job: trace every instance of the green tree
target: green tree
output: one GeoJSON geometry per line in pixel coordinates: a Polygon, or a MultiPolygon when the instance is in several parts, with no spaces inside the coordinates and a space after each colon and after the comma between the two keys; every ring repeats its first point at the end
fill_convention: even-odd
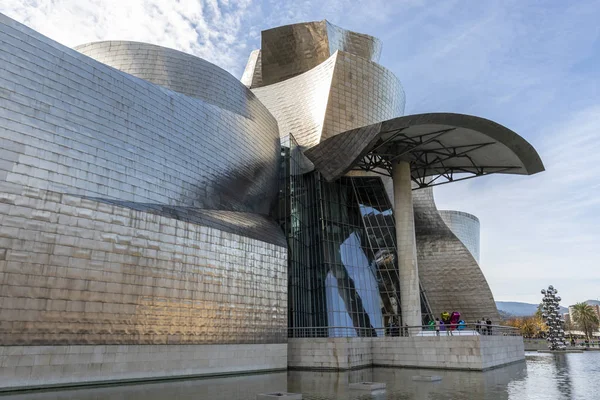
{"type": "Polygon", "coordinates": [[[597,331],[600,323],[599,319],[594,310],[591,306],[586,303],[578,303],[573,306],[573,311],[572,320],[581,331],[583,331],[588,340],[592,338],[593,332],[597,331]]]}

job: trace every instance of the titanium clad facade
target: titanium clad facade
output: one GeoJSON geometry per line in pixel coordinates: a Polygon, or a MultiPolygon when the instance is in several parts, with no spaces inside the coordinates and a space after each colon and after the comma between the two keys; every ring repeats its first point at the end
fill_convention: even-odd
{"type": "Polygon", "coordinates": [[[371,36],[342,29],[324,20],[322,21],[294,24],[279,27],[263,31],[261,35],[261,49],[260,53],[261,63],[261,80],[260,85],[268,85],[283,81],[311,70],[322,63],[337,51],[347,52],[367,60],[378,62],[381,52],[381,44],[380,40],[371,36]]]}
{"type": "Polygon", "coordinates": [[[105,64],[149,82],[217,106],[250,119],[269,121],[272,117],[262,103],[244,86],[240,85],[240,81],[226,71],[205,60],[179,51],[145,43],[122,41],[102,41],[76,46],[75,50],[105,64]]]}
{"type": "Polygon", "coordinates": [[[399,79],[389,70],[376,63],[354,54],[337,51],[336,66],[332,80],[323,130],[320,142],[339,133],[404,115],[405,101],[405,94],[399,79]]]}
{"type": "Polygon", "coordinates": [[[309,147],[319,143],[324,123],[332,77],[337,57],[333,56],[312,70],[288,80],[271,85],[258,88],[252,90],[255,95],[267,108],[277,120],[281,136],[293,135],[301,147],[309,147]]]}
{"type": "Polygon", "coordinates": [[[405,95],[399,80],[388,70],[375,63],[353,54],[338,51],[312,70],[284,81],[252,90],[277,119],[282,136],[293,134],[301,148],[309,148],[332,136],[345,131],[403,115],[405,103],[405,95]]]}
{"type": "Polygon", "coordinates": [[[332,55],[336,51],[341,51],[356,55],[364,59],[378,63],[382,52],[382,43],[380,39],[372,36],[344,29],[333,24],[325,20],[328,38],[329,51],[332,55]]]}
{"type": "Polygon", "coordinates": [[[253,50],[250,55],[246,67],[240,80],[243,84],[249,88],[254,87],[262,86],[262,78],[261,55],[261,50],[253,50]]]}
{"type": "Polygon", "coordinates": [[[110,67],[52,41],[0,14],[0,221],[0,273],[4,278],[0,284],[0,345],[91,344],[168,344],[285,343],[287,304],[287,255],[285,239],[279,227],[267,215],[276,198],[280,145],[276,121],[248,89],[214,65],[153,46],[122,44],[108,48],[90,46],[90,53],[102,48],[110,59],[119,48],[125,58],[145,63],[135,72],[166,86],[160,86],[110,67]],[[189,96],[164,87],[178,88],[183,76],[177,65],[193,65],[196,72],[190,75],[189,96]],[[221,91],[212,96],[213,83],[201,84],[210,77],[224,79],[221,91]],[[166,82],[153,74],[161,69],[151,64],[151,59],[165,63],[166,82]],[[132,57],[139,50],[141,58],[132,57]]]}
{"type": "Polygon", "coordinates": [[[471,253],[477,262],[480,263],[480,220],[474,215],[459,211],[445,210],[439,210],[440,216],[453,233],[458,237],[471,253]]]}
{"type": "MultiPolygon", "coordinates": [[[[267,214],[276,195],[279,136],[276,122],[258,101],[246,102],[248,116],[239,113],[241,101],[232,101],[239,112],[234,112],[193,97],[185,96],[116,70],[65,47],[58,49],[40,40],[34,43],[27,43],[18,29],[3,23],[3,42],[0,56],[4,67],[2,81],[9,91],[4,93],[3,138],[4,182],[59,192],[142,203],[195,207],[267,214]]],[[[238,81],[238,87],[228,95],[234,98],[243,92],[244,99],[255,97],[238,81]]]]}
{"type": "MultiPolygon", "coordinates": [[[[21,193],[0,193],[2,227],[0,268],[5,279],[0,286],[2,306],[0,313],[0,345],[117,344],[168,344],[285,343],[287,319],[286,243],[273,244],[214,227],[60,193],[24,187],[21,193]]],[[[248,217],[243,219],[265,229],[279,229],[270,223],[248,217]]]]}
{"type": "Polygon", "coordinates": [[[437,316],[446,311],[450,312],[457,311],[461,312],[461,318],[470,323],[482,317],[489,317],[495,324],[500,320],[493,296],[488,284],[475,258],[466,246],[447,226],[436,207],[433,197],[433,192],[430,188],[413,191],[415,223],[419,271],[420,280],[433,314],[437,316]]]}

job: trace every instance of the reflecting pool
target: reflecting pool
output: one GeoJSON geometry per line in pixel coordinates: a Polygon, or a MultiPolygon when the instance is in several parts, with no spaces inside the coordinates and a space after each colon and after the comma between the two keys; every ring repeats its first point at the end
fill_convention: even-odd
{"type": "Polygon", "coordinates": [[[122,400],[177,400],[181,399],[208,400],[254,400],[257,394],[284,391],[302,393],[305,400],[327,400],[342,399],[346,400],[387,399],[417,400],[423,399],[436,400],[455,399],[566,400],[600,399],[600,352],[591,352],[560,354],[528,353],[526,362],[484,372],[448,371],[409,369],[376,368],[345,372],[290,371],[278,373],[219,378],[170,381],[132,385],[121,385],[28,393],[2,396],[2,400],[122,400]],[[363,381],[385,382],[388,386],[385,393],[373,396],[349,390],[348,384],[363,381]],[[440,382],[412,381],[414,375],[438,375],[443,378],[440,382]]]}

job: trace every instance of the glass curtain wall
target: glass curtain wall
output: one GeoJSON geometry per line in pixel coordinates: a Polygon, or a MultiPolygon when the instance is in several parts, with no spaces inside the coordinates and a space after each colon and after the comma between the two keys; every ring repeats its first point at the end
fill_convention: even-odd
{"type": "MultiPolygon", "coordinates": [[[[392,208],[380,177],[344,177],[334,182],[326,182],[317,171],[302,174],[306,161],[293,137],[282,138],[282,168],[278,219],[288,238],[289,280],[288,300],[290,336],[332,337],[345,336],[378,336],[402,332],[395,328],[402,325],[400,309],[399,280],[396,257],[395,232],[392,208]]],[[[422,308],[427,313],[426,301],[422,308]]]]}

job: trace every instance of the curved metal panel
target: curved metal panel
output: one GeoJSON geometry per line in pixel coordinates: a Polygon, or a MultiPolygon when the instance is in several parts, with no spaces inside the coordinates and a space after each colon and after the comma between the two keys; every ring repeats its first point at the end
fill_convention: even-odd
{"type": "Polygon", "coordinates": [[[261,35],[261,44],[262,82],[256,85],[269,85],[280,82],[309,71],[325,61],[338,50],[355,55],[368,61],[378,61],[381,53],[381,41],[374,37],[342,29],[324,20],[322,21],[300,23],[278,27],[263,31],[261,35]]]}
{"type": "Polygon", "coordinates": [[[293,78],[267,86],[251,89],[277,120],[279,127],[279,131],[282,137],[292,134],[301,147],[311,147],[319,143],[321,137],[333,74],[336,66],[336,56],[332,56],[327,60],[311,70],[293,78]]]}
{"type": "Polygon", "coordinates": [[[254,119],[269,119],[269,113],[250,91],[231,74],[219,67],[203,59],[175,50],[146,43],[123,41],[104,41],[85,44],[75,47],[76,50],[102,63],[152,83],[186,95],[197,98],[226,110],[254,119]]]}
{"type": "Polygon", "coordinates": [[[534,148],[516,133],[494,122],[481,118],[468,115],[440,113],[403,116],[369,126],[349,130],[325,141],[305,153],[319,171],[323,171],[328,180],[336,179],[354,168],[366,171],[378,170],[389,173],[392,161],[401,159],[411,162],[411,172],[413,180],[420,181],[429,176],[443,174],[453,169],[461,173],[471,173],[477,176],[492,173],[500,173],[529,175],[545,170],[542,162],[534,148]],[[348,155],[333,167],[328,161],[336,154],[348,155]],[[361,138],[360,129],[368,130],[371,134],[361,138]],[[379,127],[379,133],[372,135],[374,127],[379,127]]]}
{"type": "Polygon", "coordinates": [[[440,216],[453,233],[458,237],[471,253],[478,263],[480,262],[480,220],[474,215],[459,211],[447,210],[439,210],[440,216]]]}
{"type": "MultiPolygon", "coordinates": [[[[228,93],[216,95],[212,102],[179,93],[112,68],[51,40],[0,14],[0,85],[0,120],[0,275],[7,278],[0,282],[0,345],[65,344],[145,344],[282,343],[286,342],[287,290],[287,252],[280,229],[266,216],[277,188],[280,142],[276,121],[239,81],[228,93]],[[230,109],[216,105],[228,96],[233,99],[230,109]]],[[[208,68],[198,76],[221,76],[217,67],[192,60],[191,64],[208,68]]]]}
{"type": "Polygon", "coordinates": [[[466,322],[472,322],[482,317],[490,317],[495,324],[499,321],[499,317],[491,290],[477,262],[471,253],[463,243],[448,227],[440,215],[435,205],[432,188],[413,191],[415,226],[420,281],[434,315],[438,316],[445,311],[458,311],[466,322]]]}
{"type": "Polygon", "coordinates": [[[264,86],[280,82],[309,71],[328,59],[331,55],[329,46],[325,21],[319,21],[282,26],[262,31],[261,36],[261,47],[262,77],[264,86]]]}
{"type": "Polygon", "coordinates": [[[343,51],[363,58],[375,62],[379,62],[382,50],[382,44],[381,40],[375,37],[368,35],[347,30],[339,27],[325,20],[327,29],[330,53],[332,54],[336,51],[343,51]]]}
{"type": "MultiPolygon", "coordinates": [[[[2,148],[13,147],[12,156],[16,161],[10,165],[2,164],[6,181],[38,188],[86,196],[136,202],[249,212],[268,213],[277,191],[278,161],[280,148],[277,122],[248,89],[220,68],[191,56],[188,61],[206,69],[194,75],[198,86],[205,79],[208,96],[219,83],[217,77],[223,76],[227,78],[211,102],[177,93],[117,70],[65,47],[55,46],[44,50],[24,42],[3,42],[0,57],[8,79],[19,84],[7,100],[7,112],[0,116],[2,129],[2,148]],[[231,98],[231,110],[215,105],[231,98]],[[20,55],[39,54],[37,59],[20,55]]],[[[157,48],[160,54],[171,55],[172,50],[157,48]]],[[[108,58],[118,55],[107,49],[108,58]]],[[[139,45],[144,55],[147,49],[144,45],[139,45]]],[[[144,61],[144,65],[152,66],[151,61],[144,61]]]]}
{"type": "MultiPolygon", "coordinates": [[[[0,284],[1,317],[0,322],[0,345],[101,344],[209,344],[232,343],[284,343],[287,339],[287,248],[230,232],[204,217],[199,221],[190,222],[167,215],[162,215],[53,192],[23,188],[23,194],[0,193],[3,199],[13,201],[1,208],[3,248],[1,252],[0,273],[5,278],[0,284]]],[[[239,216],[247,223],[273,230],[280,229],[264,216],[239,216]]],[[[232,216],[212,212],[208,217],[231,220],[232,216]]]]}
{"type": "Polygon", "coordinates": [[[348,130],[403,116],[405,107],[405,94],[399,79],[389,70],[376,63],[350,53],[339,51],[337,53],[335,70],[333,75],[321,141],[348,130]]]}
{"type": "Polygon", "coordinates": [[[405,97],[400,81],[388,70],[374,63],[354,55],[338,51],[326,61],[309,71],[293,78],[272,85],[251,89],[277,119],[282,136],[292,134],[302,148],[310,148],[324,140],[344,131],[402,115],[404,111],[405,97]],[[386,99],[383,104],[380,99],[386,99]]]}
{"type": "Polygon", "coordinates": [[[255,50],[251,52],[251,53],[241,79],[240,80],[246,87],[251,88],[262,86],[262,63],[261,50],[255,50]]]}
{"type": "MultiPolygon", "coordinates": [[[[451,113],[429,113],[410,115],[388,121],[382,122],[382,131],[391,131],[397,129],[404,129],[409,131],[406,135],[415,136],[428,131],[450,129],[447,134],[440,137],[438,141],[448,147],[465,146],[495,142],[487,146],[481,147],[469,152],[469,156],[473,158],[476,164],[487,165],[515,165],[521,167],[505,173],[525,174],[530,175],[544,171],[544,166],[534,147],[518,134],[506,127],[488,119],[470,115],[451,113]]],[[[428,145],[433,148],[440,143],[433,142],[428,145]]]]}

